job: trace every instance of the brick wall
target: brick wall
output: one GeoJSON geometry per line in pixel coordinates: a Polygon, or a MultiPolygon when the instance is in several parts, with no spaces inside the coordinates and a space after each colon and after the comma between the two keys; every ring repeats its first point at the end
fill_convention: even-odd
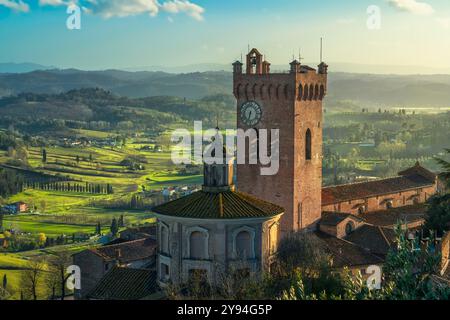
{"type": "MultiPolygon", "coordinates": [[[[317,74],[314,70],[307,73],[273,74],[234,74],[234,91],[237,101],[238,115],[242,104],[248,101],[256,101],[262,108],[262,121],[254,128],[261,129],[280,129],[280,167],[277,175],[271,176],[261,176],[260,171],[260,165],[237,165],[237,189],[281,206],[286,210],[281,222],[281,230],[282,234],[300,229],[314,226],[321,216],[322,158],[322,98],[325,93],[327,78],[326,74],[317,74]],[[312,142],[312,160],[305,160],[305,137],[307,129],[311,130],[312,142]],[[313,95],[309,94],[312,83],[313,95]],[[304,91],[307,84],[308,92],[304,91]]],[[[249,129],[238,116],[237,128],[249,129]]]]}
{"type": "Polygon", "coordinates": [[[343,212],[358,215],[360,206],[365,206],[366,210],[365,212],[373,212],[387,209],[387,200],[392,199],[393,207],[401,207],[414,204],[414,198],[417,197],[418,203],[425,203],[430,197],[436,193],[436,185],[428,187],[415,189],[396,193],[381,195],[363,199],[356,199],[349,201],[341,202],[322,206],[322,211],[335,212],[343,212]]]}

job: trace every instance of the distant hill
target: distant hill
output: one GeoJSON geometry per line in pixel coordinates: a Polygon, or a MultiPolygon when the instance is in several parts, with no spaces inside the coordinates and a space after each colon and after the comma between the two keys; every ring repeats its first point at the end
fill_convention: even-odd
{"type": "Polygon", "coordinates": [[[186,122],[190,123],[195,120],[201,120],[210,125],[214,125],[216,120],[212,115],[220,114],[223,122],[228,121],[235,123],[234,116],[235,103],[231,95],[213,95],[197,100],[192,100],[176,97],[157,96],[142,98],[130,98],[117,95],[102,89],[89,88],[70,91],[58,94],[48,94],[22,93],[18,95],[0,98],[0,126],[7,126],[14,122],[14,127],[19,127],[26,132],[53,129],[69,125],[75,128],[84,128],[89,127],[90,123],[94,122],[101,126],[100,122],[107,123],[107,127],[124,126],[132,128],[156,128],[174,123],[186,122]]]}
{"type": "Polygon", "coordinates": [[[0,63],[0,73],[23,73],[30,72],[38,70],[45,70],[54,69],[54,67],[39,65],[41,64],[27,63],[0,63]]]}
{"type": "MultiPolygon", "coordinates": [[[[162,72],[151,72],[147,71],[131,72],[116,70],[94,71],[82,71],[74,69],[58,70],[35,71],[27,73],[0,74],[0,96],[14,95],[23,92],[50,94],[56,94],[74,89],[89,88],[101,88],[122,96],[137,98],[156,96],[171,96],[190,99],[199,99],[206,96],[225,94],[231,95],[232,89],[232,73],[223,71],[174,74],[162,72]]],[[[327,101],[331,106],[340,101],[349,100],[359,103],[387,107],[411,106],[450,107],[450,75],[383,75],[344,73],[336,72],[329,74],[329,87],[327,101]]]]}

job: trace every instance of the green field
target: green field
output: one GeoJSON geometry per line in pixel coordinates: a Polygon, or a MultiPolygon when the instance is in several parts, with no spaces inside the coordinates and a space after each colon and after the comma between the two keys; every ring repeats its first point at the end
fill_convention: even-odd
{"type": "MultiPolygon", "coordinates": [[[[6,274],[8,282],[7,289],[12,295],[9,299],[16,300],[20,299],[21,279],[23,273],[27,268],[29,259],[37,257],[44,258],[44,259],[58,251],[62,250],[66,250],[72,254],[93,246],[93,242],[89,242],[82,244],[76,244],[54,247],[50,249],[36,250],[20,253],[0,253],[0,279],[1,281],[6,274]]],[[[38,299],[47,299],[49,294],[48,289],[45,283],[45,272],[40,279],[38,285],[38,299]]]]}
{"type": "MultiPolygon", "coordinates": [[[[86,193],[76,193],[64,191],[48,191],[28,189],[7,199],[6,202],[24,201],[33,209],[34,214],[25,214],[5,217],[4,226],[8,229],[13,229],[32,234],[44,233],[49,237],[56,237],[63,234],[83,233],[92,234],[95,230],[95,226],[99,221],[107,234],[112,219],[123,215],[127,225],[136,225],[153,221],[153,216],[149,209],[145,210],[117,210],[104,208],[93,204],[120,199],[129,199],[133,193],[142,190],[143,185],[147,190],[160,190],[169,186],[201,184],[202,180],[202,175],[184,176],[179,174],[176,167],[172,162],[170,148],[165,146],[164,152],[154,152],[140,149],[145,146],[152,146],[145,138],[127,139],[126,146],[116,147],[47,147],[47,163],[42,163],[42,149],[37,147],[28,147],[28,161],[33,170],[50,175],[61,175],[80,184],[88,183],[95,184],[111,184],[115,193],[98,195],[86,193]],[[130,171],[129,167],[124,167],[120,162],[131,156],[139,156],[145,169],[137,171],[130,171]]],[[[89,130],[78,130],[72,129],[74,134],[101,139],[116,136],[114,133],[89,130]]],[[[7,160],[6,153],[2,152],[0,156],[0,163],[7,160]]]]}

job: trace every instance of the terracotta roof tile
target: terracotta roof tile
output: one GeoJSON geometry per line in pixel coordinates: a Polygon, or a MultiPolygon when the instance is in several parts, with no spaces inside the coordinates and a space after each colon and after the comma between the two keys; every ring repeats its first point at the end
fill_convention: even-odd
{"type": "Polygon", "coordinates": [[[119,267],[114,267],[100,280],[91,292],[87,295],[88,299],[109,300],[139,300],[154,294],[158,289],[156,272],[151,270],[135,269],[119,267]]]}
{"type": "Polygon", "coordinates": [[[210,219],[231,219],[248,218],[269,217],[284,213],[284,209],[274,204],[256,198],[247,194],[239,192],[229,191],[218,193],[212,193],[200,191],[181,198],[161,205],[153,208],[154,212],[164,215],[189,218],[210,219]]]}
{"type": "Polygon", "coordinates": [[[348,213],[334,212],[323,212],[321,217],[320,224],[325,225],[332,226],[336,226],[347,218],[350,217],[357,220],[361,220],[360,218],[354,215],[348,213]]]}
{"type": "Polygon", "coordinates": [[[423,204],[419,204],[417,205],[413,205],[394,208],[378,211],[371,212],[363,214],[361,217],[366,223],[371,224],[376,226],[387,227],[391,228],[396,226],[398,222],[409,224],[418,223],[423,222],[426,214],[426,206],[423,204]]]}
{"type": "Polygon", "coordinates": [[[363,248],[368,249],[372,253],[382,257],[385,257],[391,247],[395,244],[396,236],[394,229],[385,228],[369,225],[363,225],[354,231],[344,239],[355,244],[363,248]]]}
{"type": "Polygon", "coordinates": [[[322,205],[329,205],[351,200],[367,198],[382,195],[401,192],[401,191],[424,187],[433,185],[433,182],[421,175],[415,174],[412,175],[395,177],[391,178],[373,181],[358,183],[341,185],[322,188],[322,205]]]}
{"type": "Polygon", "coordinates": [[[331,236],[319,231],[316,231],[315,234],[321,241],[324,248],[332,257],[333,261],[333,267],[337,268],[350,267],[354,267],[370,265],[374,265],[383,263],[383,259],[371,253],[367,250],[359,246],[348,241],[331,236]]]}
{"type": "Polygon", "coordinates": [[[117,244],[103,246],[93,249],[89,249],[93,252],[102,257],[106,260],[118,260],[118,255],[120,252],[120,261],[124,263],[146,259],[156,254],[157,242],[153,239],[147,238],[133,241],[129,241],[117,244]]]}

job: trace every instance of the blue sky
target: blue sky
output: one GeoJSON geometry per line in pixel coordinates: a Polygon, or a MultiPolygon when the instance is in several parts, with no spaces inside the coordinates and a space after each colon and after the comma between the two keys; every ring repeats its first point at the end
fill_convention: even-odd
{"type": "Polygon", "coordinates": [[[326,61],[368,64],[427,66],[437,68],[450,68],[450,0],[324,0],[319,1],[301,0],[78,0],[77,4],[84,8],[81,15],[81,30],[70,30],[66,29],[67,7],[66,0],[0,0],[0,62],[31,62],[62,67],[73,67],[87,69],[128,68],[159,65],[168,66],[179,66],[201,63],[230,63],[246,51],[248,43],[264,52],[273,64],[287,64],[300,47],[306,61],[316,62],[319,58],[319,38],[324,37],[326,61]],[[377,5],[381,11],[381,29],[369,30],[366,24],[368,18],[367,9],[371,5],[377,5]]]}

